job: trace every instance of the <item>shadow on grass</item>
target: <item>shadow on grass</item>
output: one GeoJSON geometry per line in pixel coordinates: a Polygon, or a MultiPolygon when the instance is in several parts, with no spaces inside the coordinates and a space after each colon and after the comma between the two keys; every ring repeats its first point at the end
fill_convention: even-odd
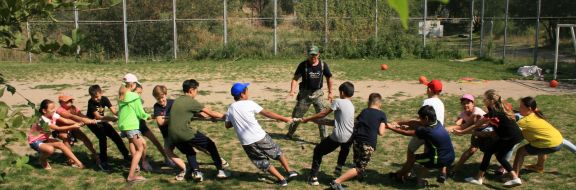
{"type": "MultiPolygon", "coordinates": [[[[298,143],[299,144],[307,144],[316,145],[319,143],[304,140],[295,135],[295,136],[292,137],[291,141],[294,141],[298,143]]],[[[270,137],[271,137],[276,140],[285,140],[286,134],[278,133],[268,133],[270,137]]]]}

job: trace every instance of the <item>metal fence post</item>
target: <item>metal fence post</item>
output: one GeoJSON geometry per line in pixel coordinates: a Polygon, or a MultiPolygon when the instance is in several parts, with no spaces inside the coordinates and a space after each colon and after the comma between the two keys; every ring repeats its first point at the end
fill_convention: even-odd
{"type": "MultiPolygon", "coordinates": [[[[31,32],[29,22],[26,22],[26,27],[28,40],[32,39],[31,38],[31,32]]],[[[28,57],[28,62],[31,63],[32,61],[32,54],[29,50],[27,53],[28,57]]]]}
{"type": "Polygon", "coordinates": [[[537,63],[538,56],[539,38],[540,19],[541,7],[541,0],[538,0],[537,9],[537,15],[535,35],[535,46],[533,52],[533,64],[536,65],[537,63]]]}
{"type": "Polygon", "coordinates": [[[472,56],[472,52],[473,44],[472,40],[473,38],[473,33],[474,27],[473,29],[474,23],[473,25],[474,19],[474,0],[471,0],[470,7],[470,25],[469,42],[469,56],[472,56]]]}
{"type": "Polygon", "coordinates": [[[224,7],[223,10],[223,26],[224,24],[223,28],[224,32],[223,30],[224,36],[224,46],[227,46],[228,41],[227,26],[227,0],[223,0],[224,7]]]}
{"type": "MultiPolygon", "coordinates": [[[[78,29],[79,27],[79,23],[78,25],[79,19],[79,17],[77,8],[76,3],[78,1],[74,1],[74,5],[73,9],[74,15],[74,23],[75,29],[78,29]]],[[[76,55],[79,56],[80,54],[80,49],[81,51],[79,44],[76,48],[76,55]]]]}
{"type": "Polygon", "coordinates": [[[274,37],[273,41],[274,49],[274,55],[277,55],[277,1],[279,0],[274,0],[274,37]]]}
{"type": "Polygon", "coordinates": [[[423,27],[422,32],[423,36],[422,37],[422,41],[424,49],[425,49],[426,45],[426,39],[427,23],[426,25],[427,17],[427,0],[424,0],[423,3],[424,3],[423,8],[423,27]]]}
{"type": "Polygon", "coordinates": [[[172,11],[173,15],[172,19],[173,25],[173,55],[175,60],[177,59],[178,45],[178,37],[176,19],[177,16],[176,12],[177,4],[177,0],[173,0],[173,6],[172,11]]]}
{"type": "Polygon", "coordinates": [[[326,50],[328,45],[328,0],[324,0],[324,48],[322,49],[326,50]]]}
{"type": "Polygon", "coordinates": [[[374,37],[377,42],[378,38],[378,0],[375,0],[375,6],[374,4],[375,12],[375,33],[374,37]]]}
{"type": "Polygon", "coordinates": [[[129,56],[127,31],[127,22],[126,1],[128,0],[123,0],[123,9],[122,7],[123,15],[123,29],[124,47],[125,59],[125,63],[128,63],[129,56]]]}
{"type": "Polygon", "coordinates": [[[484,20],[485,4],[485,0],[482,0],[481,3],[481,20],[480,43],[480,53],[479,51],[480,56],[483,56],[483,52],[484,44],[483,42],[484,38],[484,20]]]}
{"type": "Polygon", "coordinates": [[[506,59],[506,55],[507,37],[508,22],[509,10],[509,0],[506,0],[505,3],[506,3],[505,8],[505,19],[504,36],[504,41],[503,52],[502,59],[504,60],[506,59]]]}

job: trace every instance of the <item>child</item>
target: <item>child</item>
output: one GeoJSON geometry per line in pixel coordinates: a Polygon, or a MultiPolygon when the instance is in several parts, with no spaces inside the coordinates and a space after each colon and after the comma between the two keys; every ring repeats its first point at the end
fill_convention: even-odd
{"type": "MultiPolygon", "coordinates": [[[[438,182],[443,183],[446,179],[447,171],[447,167],[451,165],[455,158],[454,149],[449,134],[444,128],[441,122],[436,117],[436,112],[432,106],[426,105],[420,108],[418,112],[419,118],[419,122],[412,122],[410,127],[416,128],[414,129],[409,129],[401,128],[397,126],[387,128],[397,133],[408,136],[415,136],[425,141],[425,152],[422,154],[415,154],[415,161],[426,168],[431,169],[439,169],[441,174],[437,179],[438,182]]],[[[421,175],[417,175],[418,184],[421,186],[427,186],[428,182],[421,179],[421,175]]],[[[418,173],[422,173],[421,169],[418,173]]]]}
{"type": "Polygon", "coordinates": [[[538,169],[542,168],[543,171],[544,163],[548,154],[558,151],[562,147],[563,138],[560,132],[556,128],[546,121],[544,116],[541,111],[537,108],[537,104],[535,99],[531,97],[525,97],[520,100],[520,105],[519,110],[523,118],[517,122],[519,126],[522,130],[522,134],[529,144],[520,147],[517,151],[513,167],[515,172],[520,176],[520,167],[521,169],[525,155],[538,155],[538,169]]]}
{"type": "MultiPolygon", "coordinates": [[[[158,140],[154,134],[148,127],[145,120],[141,119],[139,121],[139,129],[143,136],[147,137],[154,145],[160,153],[164,156],[165,160],[165,161],[168,165],[173,166],[174,164],[168,156],[163,147],[158,140]]],[[[145,155],[143,155],[144,158],[142,164],[144,170],[148,171],[152,171],[153,169],[145,155]]],[[[137,92],[140,97],[142,94],[143,88],[141,84],[136,82],[136,86],[134,90],[133,88],[133,92],[137,92]]],[[[142,99],[142,103],[143,105],[143,101],[142,99]]]]}
{"type": "MultiPolygon", "coordinates": [[[[445,110],[443,102],[439,98],[440,93],[442,92],[443,86],[440,80],[433,80],[426,84],[427,88],[427,94],[428,98],[424,100],[422,106],[428,105],[434,107],[436,117],[439,122],[444,126],[444,114],[445,110]]],[[[415,161],[415,152],[424,144],[424,140],[420,139],[414,135],[408,144],[406,161],[403,166],[400,170],[390,175],[395,175],[394,178],[399,179],[405,179],[408,175],[415,161]]],[[[411,123],[397,122],[401,125],[407,125],[411,123]]]]}
{"type": "Polygon", "coordinates": [[[368,102],[368,108],[364,109],[357,117],[354,131],[353,144],[354,160],[356,167],[349,170],[341,176],[332,182],[334,189],[344,189],[341,185],[341,183],[350,179],[356,176],[360,176],[362,179],[366,167],[370,161],[373,153],[376,149],[377,139],[377,135],[383,136],[387,125],[387,118],[385,113],[381,111],[382,99],[381,95],[378,93],[373,93],[369,95],[368,102]]]}
{"type": "Polygon", "coordinates": [[[87,125],[90,130],[95,134],[99,141],[99,158],[101,162],[102,169],[106,171],[110,168],[108,166],[107,143],[107,137],[111,139],[116,145],[118,149],[123,156],[124,160],[129,161],[130,157],[129,152],[121,138],[118,133],[108,122],[109,121],[113,122],[118,121],[116,117],[105,116],[105,109],[108,108],[115,116],[116,110],[112,105],[110,101],[107,97],[102,95],[102,88],[98,85],[93,85],[89,87],[88,93],[91,97],[88,102],[87,111],[86,116],[91,119],[101,120],[103,121],[96,124],[91,124],[87,125]]]}
{"type": "MultiPolygon", "coordinates": [[[[315,120],[326,116],[333,111],[335,112],[335,121],[321,122],[335,127],[332,134],[327,138],[323,139],[314,149],[311,173],[308,182],[311,185],[319,185],[317,176],[319,171],[323,156],[330,153],[340,146],[340,150],[335,173],[339,176],[346,159],[352,142],[350,140],[353,132],[354,124],[354,113],[355,109],[354,106],[350,100],[354,93],[354,87],[352,83],[348,82],[345,82],[339,86],[339,90],[340,98],[332,101],[331,107],[323,110],[319,113],[304,119],[303,117],[302,122],[314,121],[315,120]]],[[[317,123],[321,123],[319,120],[317,123]]]]}
{"type": "Polygon", "coordinates": [[[488,108],[488,112],[483,119],[467,129],[453,131],[457,134],[462,134],[488,123],[494,128],[494,132],[483,132],[475,131],[473,134],[479,136],[494,135],[498,136],[498,139],[493,146],[484,151],[484,155],[480,166],[480,170],[476,177],[469,177],[465,179],[468,182],[473,184],[482,185],[484,175],[489,166],[491,157],[495,154],[498,161],[506,171],[510,173],[512,179],[504,184],[506,186],[511,186],[520,185],[521,183],[516,172],[513,170],[512,166],[506,158],[507,154],[513,150],[513,147],[517,145],[523,138],[520,129],[515,121],[515,116],[510,106],[506,106],[500,95],[495,90],[491,89],[484,92],[484,105],[488,108]]]}
{"type": "MultiPolygon", "coordinates": [[[[72,120],[76,122],[87,124],[96,124],[96,121],[93,119],[89,119],[88,117],[81,113],[81,111],[74,106],[73,103],[74,97],[67,95],[60,95],[58,98],[60,106],[56,111],[61,117],[72,120]]],[[[101,164],[98,156],[95,149],[94,150],[93,144],[83,131],[79,129],[71,129],[73,130],[55,131],[54,130],[53,135],[63,140],[64,144],[70,148],[73,143],[73,137],[81,140],[90,152],[93,160],[94,160],[100,169],[104,168],[101,164]]]]}
{"type": "Polygon", "coordinates": [[[287,181],[282,174],[280,174],[276,168],[269,163],[269,158],[280,161],[281,164],[289,174],[289,179],[298,176],[298,173],[294,171],[289,167],[287,159],[280,148],[262,128],[254,116],[258,113],[266,117],[282,121],[289,123],[293,120],[290,118],[284,117],[261,107],[256,103],[249,99],[248,87],[249,83],[235,83],[231,89],[231,93],[234,98],[235,102],[229,106],[226,115],[226,128],[234,127],[239,140],[244,150],[254,165],[263,171],[267,171],[278,179],[278,184],[281,186],[288,186],[287,181]]]}
{"type": "Polygon", "coordinates": [[[141,133],[139,129],[139,119],[147,119],[151,116],[145,112],[142,106],[142,102],[140,96],[136,93],[131,91],[136,88],[138,81],[136,76],[130,73],[125,75],[123,80],[124,84],[120,87],[119,92],[118,105],[119,109],[118,114],[118,126],[122,133],[122,135],[128,138],[130,143],[130,148],[132,159],[128,175],[126,179],[129,183],[145,181],[147,179],[135,173],[139,162],[146,153],[146,141],[141,137],[141,133]]]}
{"type": "Polygon", "coordinates": [[[50,130],[63,131],[78,129],[81,127],[81,124],[75,122],[61,117],[60,115],[55,112],[56,106],[53,101],[45,99],[40,104],[39,113],[40,111],[41,117],[38,123],[33,124],[27,136],[28,143],[31,148],[39,152],[40,156],[39,160],[41,167],[47,170],[52,169],[47,160],[48,157],[54,153],[54,149],[60,149],[66,156],[70,160],[72,160],[72,167],[84,168],[84,166],[73,153],[70,148],[60,141],[50,138],[50,130]],[[58,125],[57,122],[66,124],[64,125],[58,125]]]}
{"type": "MultiPolygon", "coordinates": [[[[446,127],[447,132],[452,132],[455,130],[462,130],[467,128],[473,125],[479,121],[486,113],[480,108],[475,106],[475,99],[473,95],[469,94],[464,94],[460,99],[460,103],[463,109],[457,119],[455,126],[446,127]]],[[[483,150],[493,142],[495,138],[487,137],[482,137],[471,135],[470,146],[461,156],[458,162],[451,168],[450,174],[452,175],[473,155],[477,152],[479,148],[483,150]]],[[[488,126],[484,126],[476,129],[482,131],[493,131],[492,127],[488,126]]]]}
{"type": "Polygon", "coordinates": [[[189,147],[188,152],[184,153],[188,156],[189,164],[193,171],[193,176],[196,181],[203,181],[203,173],[199,169],[198,163],[196,162],[195,151],[190,147],[199,147],[208,151],[218,171],[217,178],[228,178],[229,174],[223,170],[223,164],[215,143],[209,138],[198,130],[197,123],[195,122],[191,122],[191,119],[196,116],[216,118],[222,118],[225,116],[218,112],[213,111],[209,108],[205,107],[194,98],[198,95],[199,84],[195,79],[190,79],[183,82],[182,89],[185,94],[174,100],[174,102],[170,110],[169,124],[168,129],[168,135],[170,142],[177,146],[189,147]]]}

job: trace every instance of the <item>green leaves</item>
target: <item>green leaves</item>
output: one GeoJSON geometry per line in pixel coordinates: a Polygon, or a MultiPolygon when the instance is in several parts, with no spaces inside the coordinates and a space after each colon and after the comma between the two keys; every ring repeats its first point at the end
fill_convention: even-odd
{"type": "Polygon", "coordinates": [[[409,5],[408,0],[388,0],[388,4],[398,13],[401,21],[401,23],[404,29],[408,29],[409,8],[409,5]]]}
{"type": "Polygon", "coordinates": [[[67,36],[63,34],[62,33],[61,39],[63,44],[68,46],[72,46],[73,42],[72,38],[67,36]]]}

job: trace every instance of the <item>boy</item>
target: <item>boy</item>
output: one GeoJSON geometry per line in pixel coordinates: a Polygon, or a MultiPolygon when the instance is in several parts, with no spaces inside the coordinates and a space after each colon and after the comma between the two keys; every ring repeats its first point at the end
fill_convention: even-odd
{"type": "Polygon", "coordinates": [[[313,121],[326,116],[333,111],[335,112],[335,120],[325,121],[314,121],[319,123],[324,123],[335,127],[332,133],[329,137],[322,140],[314,149],[311,173],[308,184],[313,185],[319,185],[317,175],[319,171],[323,156],[330,153],[340,146],[340,150],[336,168],[334,174],[340,175],[342,168],[345,163],[352,142],[350,140],[353,132],[355,108],[350,99],[354,93],[354,87],[352,83],[348,82],[345,82],[339,86],[340,99],[333,100],[331,107],[323,110],[319,113],[307,118],[303,118],[301,122],[313,121]]]}
{"type": "Polygon", "coordinates": [[[116,130],[107,122],[109,121],[113,122],[118,121],[116,117],[105,116],[105,109],[108,108],[116,116],[116,109],[112,105],[110,101],[107,97],[102,95],[102,88],[98,85],[91,85],[88,90],[89,94],[91,97],[88,102],[86,116],[91,119],[104,121],[96,124],[89,124],[88,127],[95,135],[99,141],[99,157],[101,161],[101,165],[103,170],[108,170],[107,140],[106,137],[109,137],[116,145],[118,149],[123,156],[124,160],[129,161],[131,160],[128,149],[126,147],[123,141],[116,130]]]}
{"type": "MultiPolygon", "coordinates": [[[[438,182],[443,183],[446,179],[447,171],[447,167],[451,165],[455,158],[454,150],[452,144],[451,139],[448,133],[444,128],[441,122],[437,119],[434,108],[428,105],[425,105],[420,108],[418,112],[419,117],[419,121],[414,121],[410,122],[410,128],[401,128],[396,125],[395,127],[388,127],[388,129],[400,134],[407,136],[414,136],[424,140],[425,142],[425,152],[422,154],[416,154],[414,158],[416,162],[428,169],[440,169],[441,174],[437,179],[438,182]]],[[[420,186],[427,186],[428,182],[421,179],[419,174],[417,179],[420,186]]],[[[410,171],[412,168],[408,168],[410,171]]]]}
{"type": "Polygon", "coordinates": [[[222,118],[225,116],[218,112],[214,111],[198,102],[195,98],[198,94],[199,83],[195,79],[190,79],[183,82],[182,88],[184,95],[175,99],[170,111],[168,131],[168,135],[170,142],[177,146],[185,146],[190,147],[186,153],[185,153],[188,157],[190,166],[193,171],[193,176],[196,181],[203,181],[203,173],[199,169],[198,163],[196,161],[195,152],[191,147],[199,147],[208,151],[218,170],[217,178],[228,178],[229,174],[223,170],[223,164],[215,143],[209,138],[198,130],[197,124],[195,122],[191,122],[191,119],[196,116],[216,118],[222,118]]]}
{"type": "Polygon", "coordinates": [[[365,169],[373,153],[376,149],[377,139],[377,135],[383,136],[387,125],[387,118],[385,113],[381,111],[382,99],[381,95],[378,93],[373,93],[369,95],[368,104],[369,107],[363,110],[356,119],[354,138],[353,139],[353,149],[354,155],[353,159],[356,166],[355,168],[349,170],[331,183],[332,189],[342,190],[344,189],[341,184],[343,182],[353,178],[353,177],[358,176],[363,177],[365,169]]]}
{"type": "MultiPolygon", "coordinates": [[[[422,106],[428,105],[434,107],[436,117],[439,122],[444,126],[444,114],[445,110],[443,102],[438,98],[442,90],[443,86],[440,80],[435,79],[426,84],[427,88],[427,94],[428,98],[424,100],[422,106]]],[[[415,161],[415,152],[424,144],[424,140],[418,138],[415,136],[411,138],[408,147],[407,156],[406,161],[401,169],[393,174],[398,179],[403,179],[407,177],[411,168],[412,168],[415,161]]],[[[399,122],[400,125],[409,125],[409,123],[399,122]]]]}
{"type": "Polygon", "coordinates": [[[229,107],[226,114],[226,128],[234,128],[244,150],[254,165],[263,171],[267,171],[278,179],[278,184],[281,186],[287,186],[287,181],[282,174],[280,174],[276,168],[269,163],[269,158],[280,161],[281,164],[288,173],[290,179],[298,176],[298,173],[294,171],[289,167],[287,159],[280,148],[262,128],[259,124],[255,117],[255,114],[260,114],[266,117],[282,121],[289,123],[293,121],[291,118],[284,117],[263,108],[256,103],[249,99],[248,87],[249,83],[235,83],[231,89],[231,94],[236,102],[232,103],[229,107]]]}

